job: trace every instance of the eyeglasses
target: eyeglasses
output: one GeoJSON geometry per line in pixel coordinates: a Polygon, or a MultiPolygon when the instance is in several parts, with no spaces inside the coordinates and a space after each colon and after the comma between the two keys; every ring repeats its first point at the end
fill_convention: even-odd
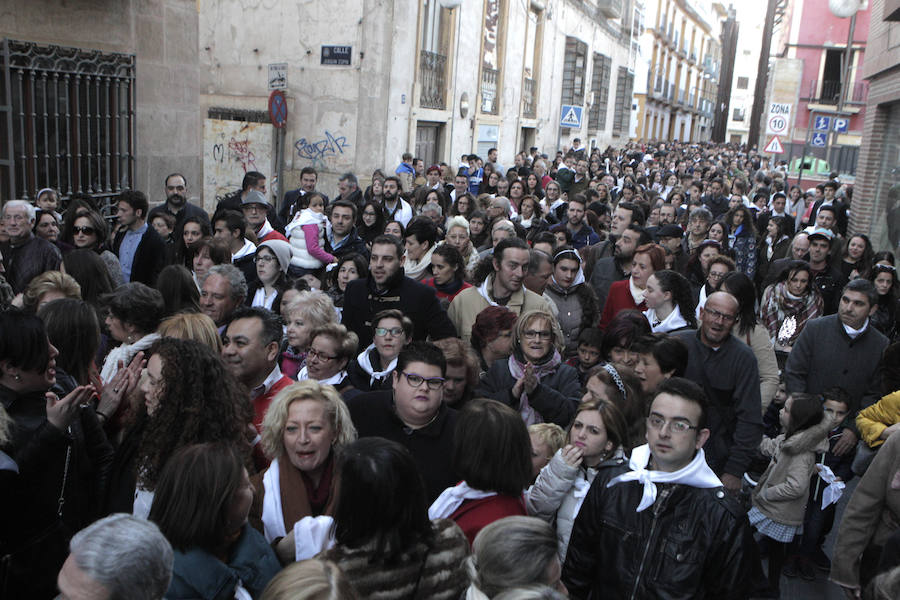
{"type": "Polygon", "coordinates": [[[82,227],[74,226],[73,229],[73,234],[95,235],[96,231],[93,227],[82,227]]]}
{"type": "Polygon", "coordinates": [[[445,379],[440,377],[425,378],[417,374],[412,373],[402,372],[405,377],[408,384],[413,388],[417,388],[421,386],[423,382],[426,383],[429,390],[436,391],[442,389],[445,379]]]}
{"type": "Polygon", "coordinates": [[[398,327],[392,328],[376,327],[374,330],[375,335],[380,337],[384,337],[389,334],[393,337],[397,337],[401,336],[404,332],[402,328],[398,327]]]}
{"type": "Polygon", "coordinates": [[[724,278],[727,274],[728,273],[724,273],[714,272],[710,271],[708,275],[709,278],[718,280],[724,278]]]}
{"type": "Polygon", "coordinates": [[[723,313],[713,309],[709,309],[704,307],[703,312],[704,317],[707,316],[713,320],[720,320],[724,322],[732,322],[736,320],[736,316],[723,313]]]}
{"type": "Polygon", "coordinates": [[[311,347],[307,353],[307,358],[315,358],[324,362],[338,358],[335,356],[328,356],[318,351],[311,347]]]}
{"type": "Polygon", "coordinates": [[[684,434],[691,430],[696,430],[700,428],[689,424],[689,422],[681,420],[667,420],[658,415],[651,415],[647,417],[647,425],[654,430],[660,431],[668,424],[670,433],[679,434],[684,434]]]}
{"type": "Polygon", "coordinates": [[[523,336],[527,339],[533,339],[538,338],[544,340],[548,340],[552,338],[552,331],[545,331],[527,330],[523,332],[523,336]]]}
{"type": "Polygon", "coordinates": [[[269,263],[275,261],[276,257],[270,255],[266,255],[260,256],[258,255],[254,257],[254,263],[269,263]]]}

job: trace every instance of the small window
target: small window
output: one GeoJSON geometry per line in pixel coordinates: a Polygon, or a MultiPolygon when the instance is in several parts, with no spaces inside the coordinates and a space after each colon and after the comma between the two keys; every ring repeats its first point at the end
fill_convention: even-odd
{"type": "Polygon", "coordinates": [[[737,80],[737,89],[745,90],[748,89],[749,85],[749,78],[747,77],[738,77],[737,80]]]}
{"type": "Polygon", "coordinates": [[[733,115],[732,119],[735,121],[743,121],[745,116],[745,111],[741,108],[734,108],[733,111],[733,115]]]}

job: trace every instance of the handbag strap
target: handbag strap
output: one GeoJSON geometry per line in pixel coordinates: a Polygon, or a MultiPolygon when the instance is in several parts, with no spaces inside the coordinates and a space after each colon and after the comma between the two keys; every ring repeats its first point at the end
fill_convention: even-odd
{"type": "Polygon", "coordinates": [[[414,600],[416,598],[425,567],[431,550],[431,546],[427,544],[426,550],[421,563],[414,588],[410,596],[410,600],[414,600]]]}
{"type": "MultiPolygon", "coordinates": [[[[63,510],[63,506],[65,502],[65,491],[71,456],[71,442],[67,447],[62,484],[58,501],[58,517],[62,517],[63,510]]],[[[71,437],[71,425],[68,429],[68,431],[71,437]]]]}

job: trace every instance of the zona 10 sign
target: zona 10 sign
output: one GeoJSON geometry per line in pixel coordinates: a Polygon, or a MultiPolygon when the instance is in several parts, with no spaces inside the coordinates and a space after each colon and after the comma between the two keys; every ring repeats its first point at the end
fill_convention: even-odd
{"type": "Polygon", "coordinates": [[[766,124],[766,133],[770,135],[782,135],[786,134],[790,123],[792,104],[788,103],[782,103],[772,102],[770,104],[766,124]]]}

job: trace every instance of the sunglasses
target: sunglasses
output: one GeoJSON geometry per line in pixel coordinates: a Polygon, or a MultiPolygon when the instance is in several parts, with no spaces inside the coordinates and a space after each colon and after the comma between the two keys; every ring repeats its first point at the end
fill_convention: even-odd
{"type": "Polygon", "coordinates": [[[95,228],[91,227],[84,227],[75,226],[73,229],[73,233],[75,234],[94,235],[96,232],[95,228]]]}

